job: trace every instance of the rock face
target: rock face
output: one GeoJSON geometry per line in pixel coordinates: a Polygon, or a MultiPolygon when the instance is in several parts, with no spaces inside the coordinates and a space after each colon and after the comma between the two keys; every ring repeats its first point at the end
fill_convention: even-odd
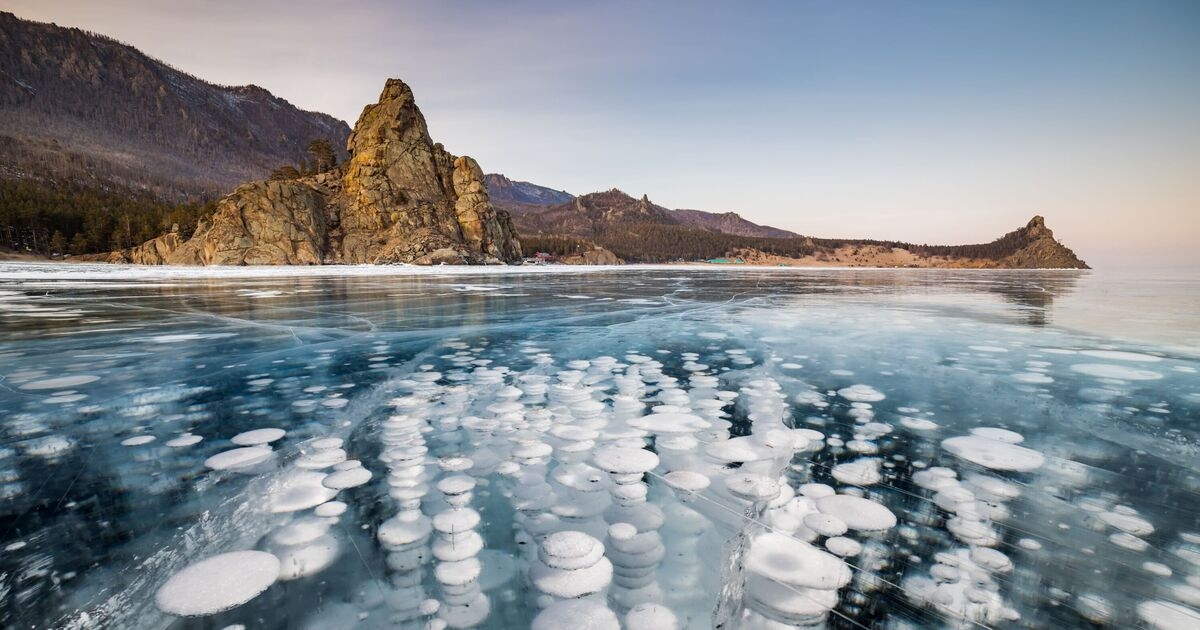
{"type": "Polygon", "coordinates": [[[183,244],[184,240],[176,230],[166,235],[161,236],[129,250],[104,254],[77,256],[75,260],[86,262],[92,261],[114,263],[125,263],[149,265],[159,265],[166,264],[169,256],[183,244]]]}
{"type": "Polygon", "coordinates": [[[563,264],[578,265],[619,265],[624,264],[624,261],[608,250],[600,246],[596,246],[591,249],[586,250],[582,252],[561,258],[559,262],[563,264]]]}
{"type": "Polygon", "coordinates": [[[1053,233],[1045,224],[1044,218],[1039,215],[1033,217],[1026,226],[1005,236],[1001,240],[1014,237],[1020,241],[1020,247],[1014,252],[1003,258],[998,266],[1004,268],[1057,269],[1088,269],[1089,267],[1083,260],[1079,259],[1073,251],[1055,239],[1053,233]]]}
{"type": "Polygon", "coordinates": [[[430,139],[425,120],[416,105],[410,87],[397,79],[388,80],[378,103],[365,107],[347,142],[348,161],[333,171],[295,180],[255,182],[242,185],[220,201],[211,221],[201,223],[192,238],[170,249],[158,239],[119,254],[129,262],[161,260],[169,264],[218,265],[252,265],[389,263],[446,264],[519,262],[522,253],[509,214],[492,206],[480,167],[471,157],[455,157],[430,139]]]}

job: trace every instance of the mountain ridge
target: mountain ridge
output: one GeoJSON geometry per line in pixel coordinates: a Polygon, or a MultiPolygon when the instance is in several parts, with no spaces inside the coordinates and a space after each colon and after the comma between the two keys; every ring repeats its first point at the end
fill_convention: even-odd
{"type": "Polygon", "coordinates": [[[528,206],[549,206],[568,202],[575,197],[569,193],[520,180],[512,180],[502,174],[496,173],[489,173],[484,176],[484,181],[494,204],[499,206],[506,205],[515,205],[522,208],[528,206]]]}
{"type": "MultiPolygon", "coordinates": [[[[1026,225],[988,243],[964,245],[930,245],[871,239],[843,239],[803,236],[780,230],[790,236],[774,236],[764,230],[740,234],[700,227],[680,221],[681,214],[650,202],[647,196],[637,199],[615,189],[580,196],[567,203],[513,216],[526,250],[570,259],[599,249],[611,253],[613,258],[628,262],[667,262],[724,259],[771,265],[917,267],[1029,268],[1089,268],[1075,253],[1055,239],[1042,216],[1034,216],[1026,225]]],[[[706,219],[742,219],[738,215],[704,213],[706,219]]]]}
{"type": "MultiPolygon", "coordinates": [[[[505,207],[522,224],[522,218],[543,214],[551,207],[572,202],[576,197],[566,192],[521,180],[512,180],[502,174],[494,173],[484,176],[494,203],[499,207],[505,207]]],[[[800,236],[794,232],[751,222],[735,212],[713,212],[690,209],[664,209],[679,224],[700,229],[744,236],[786,238],[800,236]]],[[[532,229],[537,229],[538,219],[528,219],[523,222],[532,229]]]]}
{"type": "Polygon", "coordinates": [[[346,123],[326,114],[302,110],[258,85],[222,86],[204,81],[117,40],[80,29],[24,20],[9,12],[0,12],[0,135],[5,149],[0,153],[0,178],[60,180],[99,186],[121,186],[174,200],[196,200],[220,193],[245,181],[265,177],[271,169],[302,157],[307,142],[323,137],[336,147],[343,147],[351,129],[346,123]]]}

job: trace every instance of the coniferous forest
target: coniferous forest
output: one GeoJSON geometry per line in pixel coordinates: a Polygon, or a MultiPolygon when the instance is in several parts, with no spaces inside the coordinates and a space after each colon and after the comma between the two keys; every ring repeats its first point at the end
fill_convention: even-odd
{"type": "Polygon", "coordinates": [[[112,251],[140,244],[168,232],[177,225],[181,233],[188,236],[194,231],[198,220],[212,213],[216,201],[170,204],[150,195],[121,190],[105,190],[74,184],[53,184],[32,180],[0,180],[0,249],[46,256],[74,255],[112,251]]]}

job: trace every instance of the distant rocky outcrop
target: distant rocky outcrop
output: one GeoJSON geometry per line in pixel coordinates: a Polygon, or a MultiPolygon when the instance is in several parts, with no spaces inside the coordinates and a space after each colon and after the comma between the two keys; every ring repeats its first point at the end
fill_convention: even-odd
{"type": "Polygon", "coordinates": [[[167,236],[106,257],[110,261],[205,265],[248,265],[389,263],[446,264],[515,262],[522,256],[509,213],[492,207],[482,170],[471,157],[456,157],[431,140],[424,117],[416,106],[411,89],[399,79],[388,80],[377,104],[366,106],[347,142],[348,160],[332,171],[294,180],[258,181],[242,185],[220,201],[211,220],[202,222],[187,242],[167,236]]]}
{"type": "Polygon", "coordinates": [[[524,247],[531,252],[543,252],[564,262],[599,248],[611,253],[615,259],[632,262],[692,262],[716,259],[741,260],[749,264],[824,266],[999,268],[1087,268],[1086,264],[1056,239],[1040,216],[1035,217],[1024,227],[985,244],[941,246],[868,239],[830,239],[802,236],[785,230],[754,224],[733,213],[716,214],[692,210],[669,210],[652,202],[645,196],[639,199],[614,189],[605,192],[586,194],[560,205],[529,210],[513,215],[524,247]]]}
{"type": "Polygon", "coordinates": [[[741,236],[767,238],[788,238],[799,237],[796,233],[781,229],[754,223],[733,212],[718,213],[689,209],[677,209],[671,211],[671,215],[683,226],[741,236]]]}
{"type": "Polygon", "coordinates": [[[537,212],[526,212],[515,215],[517,226],[523,234],[542,233],[574,237],[589,238],[624,225],[647,223],[670,225],[678,225],[679,221],[673,217],[671,211],[650,201],[647,196],[637,199],[615,188],[607,191],[587,194],[562,204],[545,208],[537,212]]]}
{"type": "Polygon", "coordinates": [[[1011,238],[1019,243],[1019,247],[1001,259],[999,266],[1005,268],[1077,269],[1088,269],[1088,265],[1071,250],[1056,239],[1053,233],[1045,224],[1044,218],[1039,215],[1032,218],[1025,227],[1005,236],[1001,240],[1011,238]]]}
{"type": "Polygon", "coordinates": [[[580,265],[623,265],[625,262],[610,251],[600,246],[594,246],[594,247],[568,255],[560,257],[557,261],[563,264],[580,265]]]}
{"type": "Polygon", "coordinates": [[[519,210],[528,207],[540,207],[553,206],[571,201],[575,197],[569,193],[524,181],[518,181],[512,180],[502,174],[486,174],[484,180],[493,204],[497,207],[501,207],[512,210],[514,206],[519,210]]]}
{"type": "MultiPolygon", "coordinates": [[[[551,204],[510,201],[508,205],[521,232],[531,234],[555,234],[582,237],[591,236],[615,226],[637,223],[654,223],[748,237],[789,238],[799,236],[792,232],[751,222],[733,212],[717,213],[687,209],[672,210],[651,202],[646,195],[636,198],[614,188],[608,191],[593,193],[551,204]]],[[[495,185],[504,190],[506,178],[497,175],[496,183],[488,179],[489,190],[495,185]]],[[[558,192],[545,187],[528,184],[540,190],[558,192]]],[[[549,194],[542,198],[549,200],[549,194]]]]}
{"type": "Polygon", "coordinates": [[[121,42],[83,30],[24,20],[0,11],[0,179],[24,179],[144,192],[175,202],[215,196],[244,181],[266,177],[272,168],[301,159],[310,140],[327,139],[336,146],[344,146],[350,126],[326,114],[304,111],[258,86],[217,86],[173,68],[121,42]]]}

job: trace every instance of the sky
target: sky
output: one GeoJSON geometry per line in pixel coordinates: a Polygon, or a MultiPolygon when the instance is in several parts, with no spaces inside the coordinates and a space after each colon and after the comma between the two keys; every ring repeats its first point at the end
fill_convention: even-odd
{"type": "Polygon", "coordinates": [[[579,194],[616,187],[668,207],[738,212],[748,219],[818,237],[864,237],[944,244],[987,242],[1041,214],[1058,237],[1095,267],[1200,266],[1200,1],[938,1],[651,2],[315,0],[0,0],[0,7],[21,17],[102,32],[214,84],[257,84],[305,109],[324,111],[353,124],[364,105],[376,100],[386,78],[399,77],[412,86],[434,138],[454,153],[473,155],[487,171],[579,194]]]}

